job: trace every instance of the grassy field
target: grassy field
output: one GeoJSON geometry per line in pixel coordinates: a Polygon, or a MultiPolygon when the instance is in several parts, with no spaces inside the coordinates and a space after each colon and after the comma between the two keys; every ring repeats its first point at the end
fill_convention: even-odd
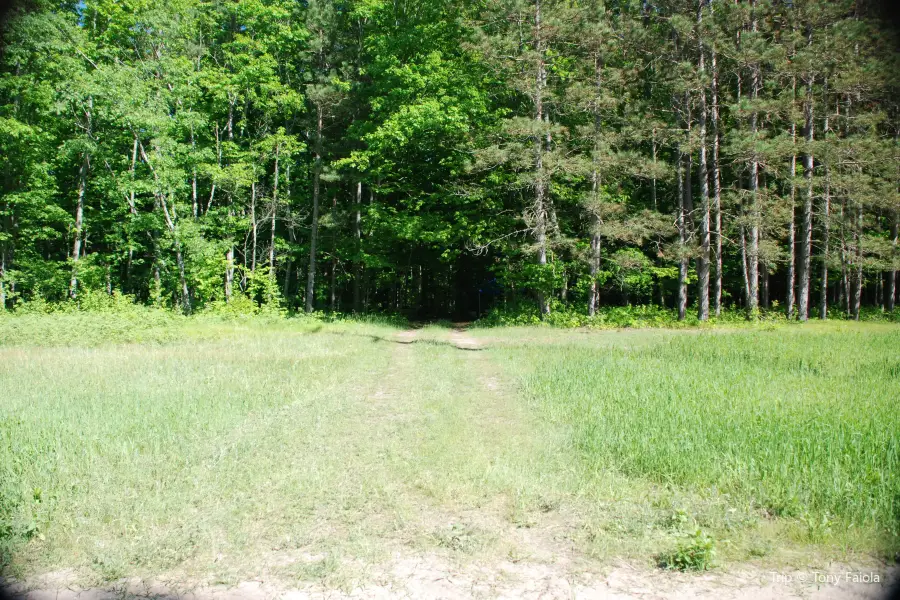
{"type": "Polygon", "coordinates": [[[317,579],[338,586],[394,552],[438,552],[459,561],[495,557],[520,558],[533,551],[514,532],[550,532],[599,562],[622,557],[653,564],[699,529],[715,543],[720,562],[789,562],[799,556],[891,555],[900,549],[900,326],[885,324],[836,324],[676,331],[652,330],[593,332],[533,328],[477,329],[464,334],[437,325],[411,332],[380,324],[255,317],[251,319],[178,318],[149,312],[132,316],[71,314],[0,317],[0,551],[9,573],[20,576],[73,567],[89,583],[156,574],[228,583],[265,571],[289,581],[317,579]]]}

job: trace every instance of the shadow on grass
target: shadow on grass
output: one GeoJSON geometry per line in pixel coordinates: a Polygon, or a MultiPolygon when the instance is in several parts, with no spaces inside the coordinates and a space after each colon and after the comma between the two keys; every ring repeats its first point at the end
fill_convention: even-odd
{"type": "MultiPolygon", "coordinates": [[[[426,340],[412,339],[406,340],[371,334],[356,333],[343,331],[328,331],[327,333],[332,335],[368,338],[374,343],[380,343],[380,342],[404,345],[409,345],[418,344],[436,346],[445,346],[464,351],[481,351],[485,348],[479,347],[467,347],[456,344],[451,341],[446,341],[427,339],[426,340]]],[[[323,329],[320,327],[309,331],[308,333],[317,333],[323,329]]]]}
{"type": "MultiPolygon", "coordinates": [[[[17,591],[0,587],[0,600],[29,600],[33,598],[49,598],[88,600],[184,600],[186,594],[175,592],[136,592],[125,590],[117,586],[106,588],[89,588],[85,589],[67,588],[56,590],[37,589],[26,591],[17,591]]],[[[186,596],[193,597],[192,593],[186,596]]]]}
{"type": "Polygon", "coordinates": [[[448,346],[458,350],[469,351],[481,351],[485,349],[481,347],[471,347],[461,346],[449,341],[429,340],[400,340],[385,338],[380,336],[370,335],[366,337],[370,337],[373,338],[373,342],[384,341],[399,344],[409,345],[412,344],[420,344],[438,346],[448,346]]]}

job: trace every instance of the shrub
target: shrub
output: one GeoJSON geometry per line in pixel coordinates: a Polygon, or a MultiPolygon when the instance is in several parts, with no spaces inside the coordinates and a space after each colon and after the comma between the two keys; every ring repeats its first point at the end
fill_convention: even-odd
{"type": "MultiPolygon", "coordinates": [[[[606,329],[625,328],[653,328],[657,327],[678,328],[700,326],[695,307],[689,307],[683,321],[677,320],[677,310],[651,305],[602,306],[590,317],[582,307],[567,306],[556,300],[551,303],[551,312],[542,318],[535,301],[520,301],[495,308],[476,321],[475,325],[480,327],[546,325],[563,328],[585,327],[606,329]]],[[[710,317],[709,324],[727,324],[742,325],[755,322],[770,326],[780,323],[790,323],[782,309],[776,305],[769,309],[760,310],[755,321],[749,321],[745,310],[732,307],[723,310],[719,317],[710,317]]],[[[900,310],[884,312],[874,308],[866,308],[861,311],[860,320],[900,322],[900,310]]],[[[846,320],[851,319],[843,311],[829,310],[829,320],[846,320]]],[[[809,320],[814,320],[818,317],[813,310],[809,320]]]]}
{"type": "Polygon", "coordinates": [[[704,571],[711,568],[715,555],[715,540],[697,528],[694,534],[690,535],[671,552],[659,556],[659,567],[683,571],[704,571]]]}

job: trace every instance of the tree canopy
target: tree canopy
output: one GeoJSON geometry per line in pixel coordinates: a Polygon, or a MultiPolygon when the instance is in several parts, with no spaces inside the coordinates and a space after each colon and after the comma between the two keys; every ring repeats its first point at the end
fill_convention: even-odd
{"type": "Polygon", "coordinates": [[[592,0],[565,3],[553,0],[86,0],[78,3],[36,0],[5,23],[0,58],[0,310],[32,298],[75,302],[87,290],[118,292],[188,312],[241,298],[303,310],[398,311],[417,316],[475,317],[494,305],[527,306],[544,315],[565,307],[591,314],[603,305],[656,303],[706,319],[732,307],[750,315],[777,307],[802,320],[837,310],[856,317],[865,303],[893,310],[897,291],[900,163],[897,40],[874,4],[863,0],[592,0]]]}

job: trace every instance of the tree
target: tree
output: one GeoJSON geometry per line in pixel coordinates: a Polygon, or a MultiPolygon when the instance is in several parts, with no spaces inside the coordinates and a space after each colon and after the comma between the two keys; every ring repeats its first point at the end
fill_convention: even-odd
{"type": "Polygon", "coordinates": [[[693,298],[701,321],[740,305],[750,318],[783,301],[789,318],[837,315],[864,317],[866,304],[896,310],[898,202],[896,39],[866,2],[807,0],[724,3],[699,0],[564,3],[553,0],[292,2],[287,0],[88,2],[63,5],[41,4],[7,22],[0,64],[0,305],[6,310],[32,298],[81,302],[86,294],[126,292],[140,301],[192,310],[239,298],[309,310],[326,306],[469,319],[500,305],[546,317],[554,307],[596,316],[606,305],[677,300],[677,315],[685,319],[693,298]]]}

